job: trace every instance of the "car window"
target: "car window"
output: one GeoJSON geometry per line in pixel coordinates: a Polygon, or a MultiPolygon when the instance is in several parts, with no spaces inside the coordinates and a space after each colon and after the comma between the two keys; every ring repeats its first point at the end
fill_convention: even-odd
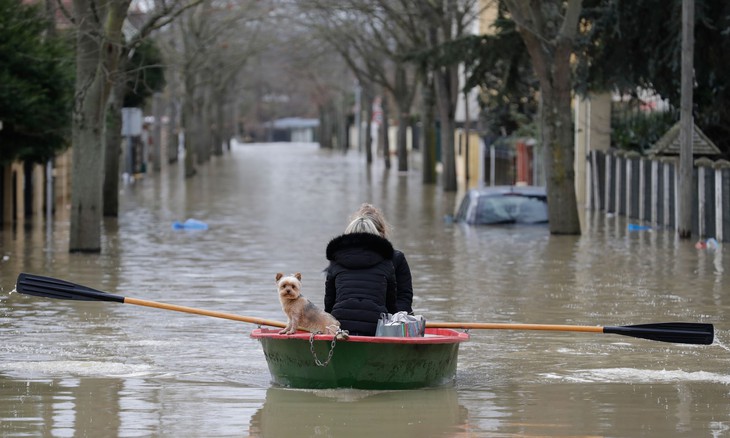
{"type": "Polygon", "coordinates": [[[520,195],[494,195],[490,196],[480,196],[478,203],[475,220],[475,224],[508,224],[513,223],[528,224],[543,223],[548,221],[547,212],[547,205],[545,201],[539,198],[520,195]]]}
{"type": "Polygon", "coordinates": [[[501,196],[483,196],[479,198],[475,219],[475,224],[491,224],[510,223],[514,222],[513,217],[509,210],[509,201],[507,197],[501,196]]]}
{"type": "Polygon", "coordinates": [[[521,199],[518,205],[518,210],[516,219],[518,223],[531,224],[548,222],[548,217],[547,204],[544,199],[533,197],[520,197],[521,199]]]}

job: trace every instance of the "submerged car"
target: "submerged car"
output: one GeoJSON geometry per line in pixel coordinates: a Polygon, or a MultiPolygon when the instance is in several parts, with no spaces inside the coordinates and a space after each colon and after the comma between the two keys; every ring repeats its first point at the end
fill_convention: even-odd
{"type": "Polygon", "coordinates": [[[461,202],[454,218],[455,222],[477,225],[522,224],[548,224],[547,196],[545,188],[538,186],[493,186],[477,189],[472,189],[467,192],[461,202]]]}

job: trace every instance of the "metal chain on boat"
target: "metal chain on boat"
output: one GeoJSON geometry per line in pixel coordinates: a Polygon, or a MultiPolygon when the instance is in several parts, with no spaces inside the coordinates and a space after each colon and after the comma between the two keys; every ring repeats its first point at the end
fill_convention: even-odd
{"type": "Polygon", "coordinates": [[[338,333],[333,336],[330,349],[329,349],[326,361],[322,362],[317,357],[314,347],[314,339],[317,334],[322,334],[322,332],[310,333],[310,350],[314,358],[316,365],[322,367],[326,367],[330,362],[332,358],[338,337],[340,333],[338,329],[338,333]]]}

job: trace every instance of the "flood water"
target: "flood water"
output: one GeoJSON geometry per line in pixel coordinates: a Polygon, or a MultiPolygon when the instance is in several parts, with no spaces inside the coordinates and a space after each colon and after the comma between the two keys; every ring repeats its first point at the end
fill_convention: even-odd
{"type": "Polygon", "coordinates": [[[726,316],[730,307],[729,250],[697,250],[693,241],[679,241],[672,230],[628,231],[625,218],[587,215],[583,236],[550,236],[545,228],[472,228],[448,223],[443,217],[453,212],[459,194],[446,194],[437,186],[423,186],[416,158],[409,173],[386,170],[379,160],[368,170],[362,154],[323,151],[313,144],[239,145],[199,169],[198,175],[186,182],[177,164],[122,189],[119,220],[104,223],[102,255],[68,254],[68,221],[58,217],[51,225],[38,221],[0,231],[0,436],[7,437],[369,437],[594,436],[617,437],[717,437],[730,435],[730,341],[726,316]],[[664,343],[625,336],[592,333],[471,330],[471,340],[460,347],[456,382],[446,387],[407,391],[297,390],[273,386],[260,344],[249,337],[253,324],[118,303],[55,300],[12,293],[18,273],[27,272],[61,278],[118,295],[275,320],[284,320],[273,282],[276,272],[302,272],[304,295],[322,305],[326,243],[345,229],[349,215],[364,201],[381,207],[394,227],[392,242],[408,256],[415,288],[414,310],[431,321],[524,323],[614,326],[674,321],[715,323],[716,340],[709,346],[664,343]],[[191,217],[208,223],[208,231],[173,230],[171,224],[191,217]]]}

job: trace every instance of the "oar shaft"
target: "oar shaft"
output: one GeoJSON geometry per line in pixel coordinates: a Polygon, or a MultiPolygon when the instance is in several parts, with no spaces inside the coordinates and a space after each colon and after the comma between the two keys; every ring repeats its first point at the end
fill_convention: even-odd
{"type": "MultiPolygon", "coordinates": [[[[713,324],[677,322],[644,324],[618,327],[534,324],[492,323],[430,322],[425,326],[431,328],[472,329],[521,330],[582,332],[615,334],[665,342],[708,345],[714,343],[714,328],[713,324]]],[[[107,293],[81,285],[53,278],[24,273],[20,273],[16,285],[17,292],[37,296],[60,299],[96,301],[107,301],[130,304],[201,315],[276,327],[286,327],[284,323],[276,321],[200,309],[120,296],[107,293]]]]}
{"type": "Polygon", "coordinates": [[[181,312],[185,313],[194,314],[232,320],[262,325],[285,328],[286,324],[282,322],[253,317],[244,316],[223,312],[213,311],[201,309],[146,300],[128,297],[124,297],[123,303],[181,312]]]}
{"type": "Polygon", "coordinates": [[[482,329],[505,330],[524,330],[547,331],[587,332],[598,333],[603,333],[603,327],[599,326],[556,325],[542,324],[525,324],[503,323],[471,323],[449,322],[427,322],[425,327],[434,328],[467,329],[482,329]]]}

